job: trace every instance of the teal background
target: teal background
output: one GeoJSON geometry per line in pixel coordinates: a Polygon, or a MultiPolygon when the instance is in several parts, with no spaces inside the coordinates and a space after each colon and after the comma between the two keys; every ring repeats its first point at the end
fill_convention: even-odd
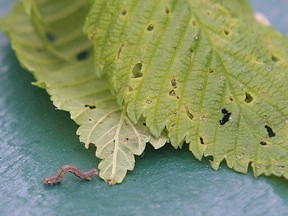
{"type": "MultiPolygon", "coordinates": [[[[75,133],[77,127],[74,122],[70,120],[68,113],[56,110],[45,91],[31,85],[33,79],[32,75],[21,68],[12,50],[6,37],[0,31],[0,215],[135,215],[270,215],[288,215],[288,181],[283,179],[274,177],[262,177],[255,179],[250,171],[248,175],[243,175],[230,170],[223,164],[218,172],[212,171],[207,158],[200,162],[196,160],[187,148],[177,151],[168,146],[158,150],[148,147],[143,155],[137,158],[135,170],[129,174],[123,183],[114,187],[109,186],[102,180],[95,178],[90,182],[82,182],[71,174],[66,175],[61,185],[46,188],[42,183],[43,178],[55,174],[60,167],[66,164],[73,164],[82,169],[87,170],[97,166],[98,162],[94,155],[95,149],[86,150],[80,143],[75,133]]],[[[252,0],[252,6],[266,15],[276,29],[288,35],[288,0],[252,0]]],[[[12,2],[8,0],[0,0],[0,16],[9,11],[12,2]]]]}

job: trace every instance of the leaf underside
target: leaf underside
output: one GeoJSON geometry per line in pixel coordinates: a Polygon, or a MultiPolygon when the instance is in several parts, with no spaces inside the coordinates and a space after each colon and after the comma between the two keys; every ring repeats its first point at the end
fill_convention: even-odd
{"type": "Polygon", "coordinates": [[[239,172],[246,173],[250,163],[256,177],[262,174],[288,177],[288,39],[268,27],[263,26],[255,21],[246,1],[186,0],[148,1],[134,0],[96,0],[85,23],[85,32],[94,44],[95,63],[98,76],[107,76],[114,93],[117,97],[118,104],[125,105],[128,116],[135,123],[144,117],[147,125],[154,136],[158,137],[166,127],[169,139],[174,147],[182,147],[184,142],[189,143],[190,149],[199,160],[204,156],[213,156],[212,167],[217,169],[224,159],[228,166],[239,172]],[[240,6],[240,10],[235,9],[240,6]]]}
{"type": "Polygon", "coordinates": [[[100,173],[100,177],[113,184],[122,182],[128,170],[133,170],[135,161],[133,155],[139,155],[143,152],[147,142],[150,142],[155,148],[159,148],[165,144],[166,140],[165,135],[156,140],[151,135],[147,127],[143,125],[143,120],[134,125],[117,103],[115,97],[111,94],[108,82],[104,79],[99,79],[94,70],[92,43],[83,35],[82,31],[84,20],[88,10],[88,5],[89,1],[73,1],[69,0],[55,1],[41,0],[36,2],[28,0],[18,4],[11,13],[0,24],[2,28],[8,35],[11,41],[12,46],[22,66],[32,72],[37,81],[35,85],[45,88],[50,95],[55,106],[59,109],[70,112],[72,119],[80,126],[77,133],[80,137],[80,141],[84,143],[87,149],[90,143],[96,144],[96,156],[102,160],[99,165],[100,173]],[[32,14],[41,14],[42,23],[36,23],[32,14]],[[34,4],[38,7],[37,8],[30,6],[34,4]],[[46,36],[44,41],[43,34],[46,36]]]}

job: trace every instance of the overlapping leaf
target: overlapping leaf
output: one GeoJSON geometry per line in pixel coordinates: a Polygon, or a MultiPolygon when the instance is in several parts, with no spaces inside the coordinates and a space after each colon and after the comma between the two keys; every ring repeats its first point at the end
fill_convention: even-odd
{"type": "Polygon", "coordinates": [[[133,125],[126,115],[116,103],[116,98],[110,93],[108,82],[104,79],[97,78],[93,65],[94,65],[91,53],[92,45],[90,41],[82,34],[82,30],[85,17],[87,13],[89,1],[73,1],[69,0],[59,1],[53,1],[43,0],[35,2],[30,1],[24,1],[25,11],[22,3],[18,4],[12,13],[7,16],[1,23],[1,26],[10,38],[13,48],[16,52],[21,64],[27,69],[32,72],[37,81],[37,85],[45,88],[51,96],[52,101],[58,109],[69,111],[73,120],[80,126],[76,134],[80,135],[80,140],[85,143],[87,149],[90,143],[96,144],[96,156],[102,160],[99,165],[100,175],[103,179],[112,183],[118,183],[122,181],[126,174],[127,170],[132,170],[134,167],[134,154],[140,155],[143,151],[147,142],[151,142],[156,149],[165,144],[166,139],[162,137],[156,140],[152,136],[142,121],[133,125]],[[37,14],[41,15],[41,22],[35,23],[35,18],[30,14],[37,14]]]}
{"type": "Polygon", "coordinates": [[[190,144],[190,149],[199,160],[203,156],[213,156],[212,166],[217,169],[222,161],[226,160],[228,166],[240,172],[246,172],[250,163],[256,176],[263,174],[288,177],[288,39],[280,35],[270,28],[262,26],[252,19],[253,15],[249,9],[247,13],[242,13],[249,7],[247,1],[186,0],[148,1],[132,0],[97,0],[89,14],[85,27],[85,31],[94,43],[96,64],[98,75],[107,75],[117,97],[118,103],[127,105],[127,114],[134,123],[144,116],[151,133],[158,137],[166,126],[169,133],[169,139],[175,147],[181,147],[184,141],[190,144]]]}

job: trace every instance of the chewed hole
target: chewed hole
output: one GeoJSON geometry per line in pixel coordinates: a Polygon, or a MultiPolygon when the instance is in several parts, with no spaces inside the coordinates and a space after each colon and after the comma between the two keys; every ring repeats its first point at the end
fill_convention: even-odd
{"type": "Polygon", "coordinates": [[[125,16],[127,14],[127,10],[125,8],[121,13],[121,15],[125,16]]]}
{"type": "Polygon", "coordinates": [[[267,142],[263,140],[261,140],[260,143],[260,145],[264,146],[267,145],[267,142]]]}
{"type": "Polygon", "coordinates": [[[176,96],[176,94],[175,90],[171,90],[169,93],[170,96],[176,96]]]}
{"type": "Polygon", "coordinates": [[[174,79],[171,79],[171,84],[174,89],[177,88],[177,83],[176,79],[172,78],[174,79]]]}
{"type": "Polygon", "coordinates": [[[274,131],[273,132],[272,128],[267,125],[265,125],[265,127],[267,131],[269,137],[275,137],[276,135],[274,131]]]}
{"type": "Polygon", "coordinates": [[[56,35],[53,34],[49,32],[46,33],[46,38],[47,38],[49,42],[55,42],[57,38],[56,35]]]}
{"type": "Polygon", "coordinates": [[[165,9],[165,13],[168,14],[170,13],[170,10],[167,6],[165,9]]]}
{"type": "Polygon", "coordinates": [[[147,104],[152,104],[152,100],[149,99],[147,100],[146,101],[147,104]]]}
{"type": "Polygon", "coordinates": [[[254,99],[250,94],[246,92],[245,95],[245,102],[247,103],[251,103],[254,99]]]}
{"type": "Polygon", "coordinates": [[[142,68],[142,63],[139,63],[135,64],[132,70],[132,78],[138,78],[143,77],[142,68]]]}
{"type": "Polygon", "coordinates": [[[76,55],[76,59],[79,61],[82,61],[88,58],[89,56],[89,52],[86,50],[85,50],[81,52],[76,55]]]}
{"type": "Polygon", "coordinates": [[[206,144],[204,142],[204,141],[203,137],[200,137],[199,140],[202,145],[206,144]]]}
{"type": "Polygon", "coordinates": [[[271,59],[273,62],[278,62],[280,59],[274,55],[273,56],[272,54],[271,59]]]}
{"type": "Polygon", "coordinates": [[[190,120],[193,120],[194,116],[188,109],[187,107],[186,110],[186,114],[190,120]]]}
{"type": "Polygon", "coordinates": [[[90,109],[96,109],[96,106],[94,105],[85,105],[85,107],[88,107],[90,109]]]}
{"type": "Polygon", "coordinates": [[[223,31],[226,36],[228,36],[230,33],[230,31],[226,29],[223,30],[225,31],[223,31]]]}
{"type": "Polygon", "coordinates": [[[154,27],[151,23],[147,28],[148,31],[153,31],[154,29],[154,27]]]}
{"type": "Polygon", "coordinates": [[[223,115],[223,116],[222,120],[219,120],[220,125],[225,125],[229,120],[232,113],[228,112],[225,108],[221,110],[221,111],[223,115]]]}

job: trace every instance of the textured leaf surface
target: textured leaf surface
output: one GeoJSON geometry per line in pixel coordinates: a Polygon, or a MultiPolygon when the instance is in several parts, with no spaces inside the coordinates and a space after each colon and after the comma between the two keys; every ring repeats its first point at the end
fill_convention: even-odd
{"type": "Polygon", "coordinates": [[[190,149],[197,158],[201,159],[203,155],[213,157],[212,165],[216,170],[222,161],[226,160],[228,166],[240,172],[246,172],[250,163],[256,176],[263,174],[288,177],[288,39],[280,35],[270,28],[261,25],[255,21],[246,1],[182,0],[153,1],[127,0],[98,0],[94,5],[85,23],[85,31],[95,46],[95,56],[98,75],[107,75],[117,97],[118,103],[127,105],[127,113],[132,121],[137,122],[143,115],[150,130],[155,136],[159,136],[166,126],[169,133],[169,139],[175,147],[181,147],[184,141],[190,144],[190,149]]]}
{"type": "Polygon", "coordinates": [[[92,46],[91,42],[82,34],[82,30],[84,21],[88,8],[87,4],[90,1],[72,1],[68,0],[60,1],[37,1],[38,10],[43,22],[36,27],[32,21],[33,16],[29,17],[25,11],[34,10],[28,3],[33,1],[26,1],[25,10],[22,4],[18,4],[15,8],[13,12],[2,21],[1,26],[10,38],[13,47],[22,65],[27,69],[32,72],[37,80],[35,84],[46,89],[51,96],[52,101],[58,109],[69,111],[73,120],[80,126],[76,134],[80,135],[80,140],[85,143],[87,149],[90,143],[96,144],[96,156],[102,160],[99,165],[100,175],[103,179],[112,183],[120,183],[124,178],[127,171],[134,169],[134,155],[140,155],[143,151],[148,140],[153,144],[155,148],[160,148],[167,140],[163,137],[156,140],[150,134],[149,130],[141,122],[133,125],[126,115],[116,103],[116,98],[111,94],[106,80],[97,78],[93,65],[93,60],[90,55],[92,46]],[[43,40],[43,34],[47,37],[43,40]]]}

